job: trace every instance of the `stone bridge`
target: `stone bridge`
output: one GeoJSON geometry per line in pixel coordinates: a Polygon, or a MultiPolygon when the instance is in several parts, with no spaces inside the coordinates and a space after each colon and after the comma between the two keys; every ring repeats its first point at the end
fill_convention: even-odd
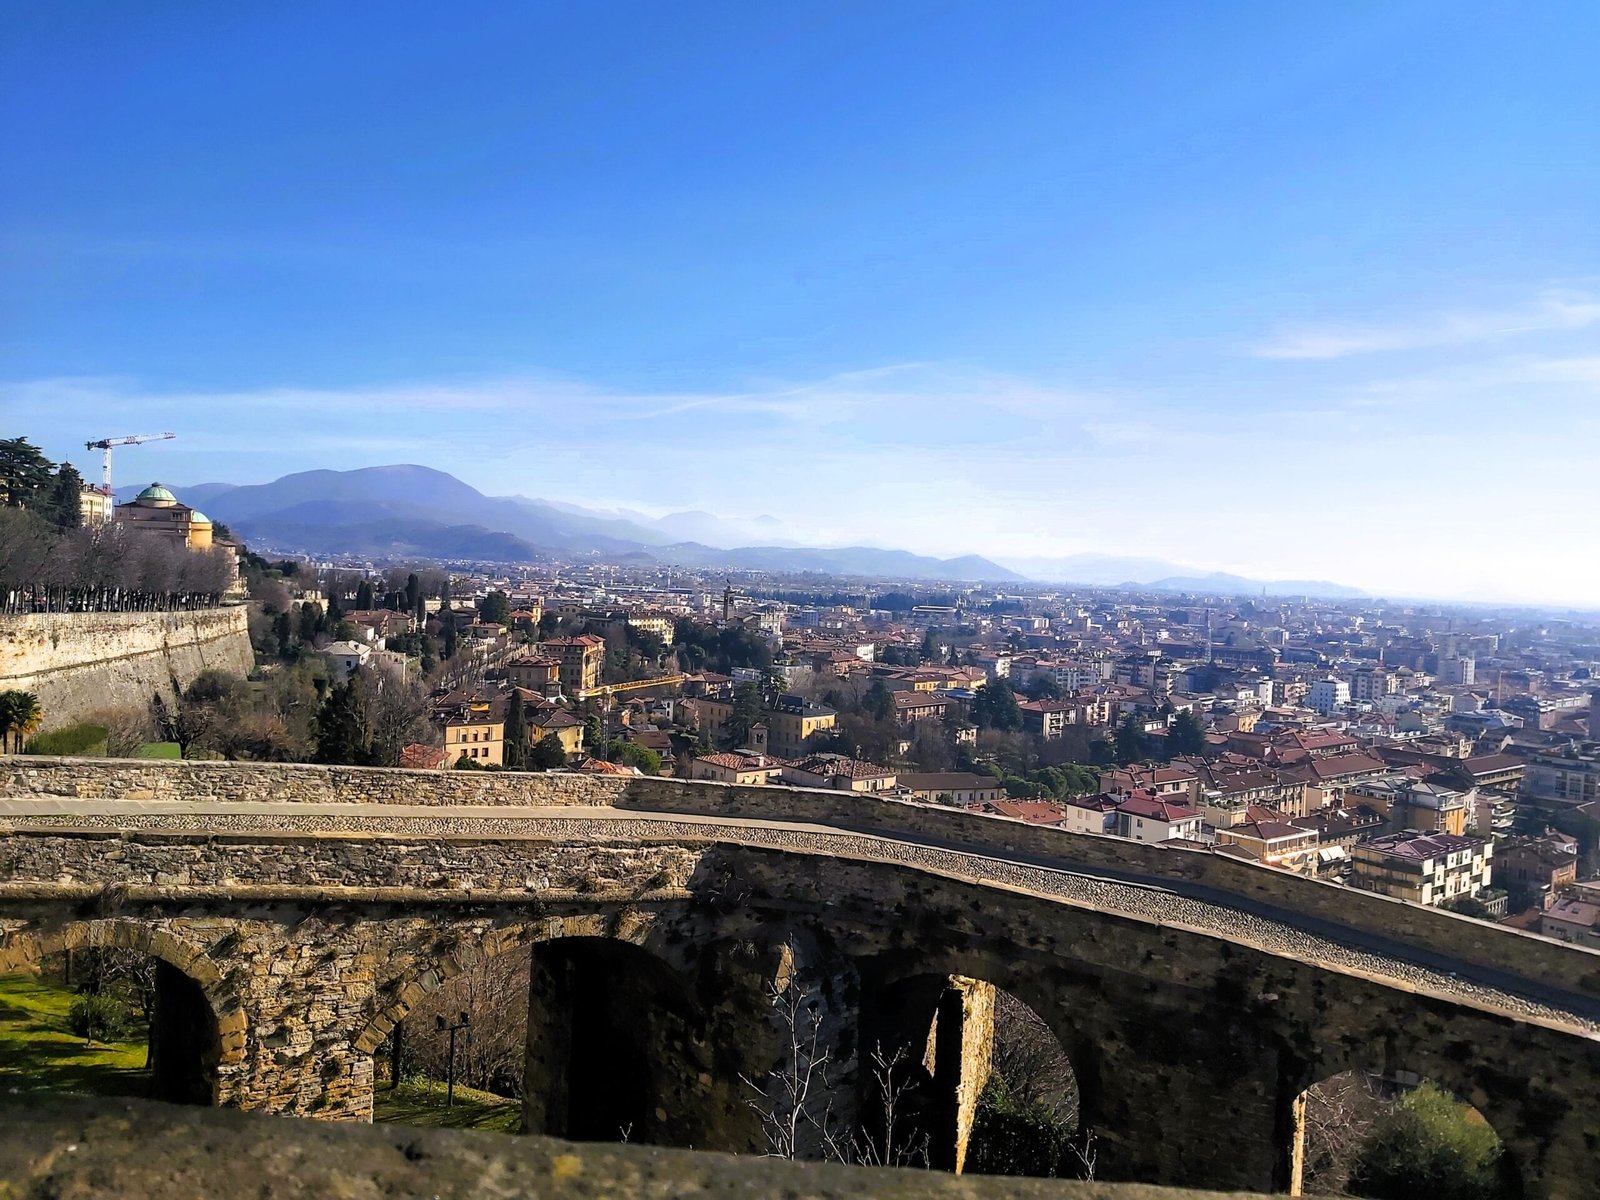
{"type": "Polygon", "coordinates": [[[912,1116],[937,1166],[958,1167],[987,1060],[994,988],[1011,993],[1043,1017],[1073,1062],[1083,1123],[1097,1135],[1101,1178],[1281,1193],[1296,1187],[1300,1096],[1309,1084],[1349,1069],[1420,1073],[1472,1102],[1500,1134],[1527,1197],[1600,1197],[1600,954],[1211,855],[1070,834],[945,809],[822,792],[610,777],[0,758],[0,972],[26,968],[57,949],[108,944],[138,947],[160,960],[158,1090],[168,1098],[332,1119],[371,1120],[375,1053],[406,1012],[450,977],[509,949],[531,948],[525,1125],[532,1132],[756,1153],[765,1143],[751,1083],[776,1091],[794,1056],[772,994],[802,998],[806,1031],[828,1057],[835,1119],[870,1130],[876,1107],[871,1052],[903,1050],[922,1087],[912,1116]]]}

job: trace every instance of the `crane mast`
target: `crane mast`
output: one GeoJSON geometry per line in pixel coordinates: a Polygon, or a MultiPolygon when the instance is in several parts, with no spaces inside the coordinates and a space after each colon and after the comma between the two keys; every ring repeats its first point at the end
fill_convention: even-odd
{"type": "Polygon", "coordinates": [[[174,439],[176,435],[172,431],[148,435],[132,435],[92,440],[85,443],[85,449],[98,449],[103,452],[102,463],[102,491],[109,497],[112,493],[112,448],[116,446],[138,445],[149,442],[174,439]]]}

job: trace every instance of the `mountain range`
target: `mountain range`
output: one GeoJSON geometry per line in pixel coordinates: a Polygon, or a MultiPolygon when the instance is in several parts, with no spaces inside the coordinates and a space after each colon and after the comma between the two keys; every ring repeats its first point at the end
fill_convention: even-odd
{"type": "Polygon", "coordinates": [[[1223,572],[1205,572],[1163,559],[1085,553],[1062,557],[1000,558],[998,562],[1026,577],[1043,582],[1073,583],[1101,587],[1139,589],[1151,591],[1229,595],[1248,595],[1307,596],[1336,599],[1365,597],[1366,593],[1346,585],[1320,580],[1261,580],[1223,572]]]}
{"type": "MultiPolygon", "coordinates": [[[[1096,554],[992,560],[974,555],[946,559],[866,546],[823,548],[805,545],[774,515],[732,520],[698,510],[656,516],[629,509],[599,510],[561,501],[487,495],[447,473],[420,465],[391,465],[344,470],[311,470],[257,485],[206,483],[173,489],[180,499],[221,521],[254,546],[283,553],[519,563],[554,556],[596,555],[617,561],[715,569],[818,573],[914,581],[1053,582],[1183,593],[1303,595],[1352,599],[1365,593],[1328,581],[1259,580],[1218,572],[1207,573],[1164,559],[1096,554]]],[[[118,488],[118,501],[130,500],[142,486],[118,488]]]]}
{"type": "MultiPolygon", "coordinates": [[[[295,473],[258,486],[208,483],[172,488],[180,499],[222,522],[250,544],[277,552],[529,563],[542,556],[595,554],[612,559],[700,568],[822,573],[909,580],[1015,582],[1023,577],[978,555],[944,559],[870,547],[819,548],[796,545],[777,518],[765,515],[740,522],[697,511],[672,513],[659,518],[628,510],[609,512],[538,499],[487,496],[447,473],[414,464],[295,473]],[[765,533],[772,541],[749,544],[765,533]]],[[[118,490],[118,501],[130,499],[142,488],[134,486],[118,490]]]]}

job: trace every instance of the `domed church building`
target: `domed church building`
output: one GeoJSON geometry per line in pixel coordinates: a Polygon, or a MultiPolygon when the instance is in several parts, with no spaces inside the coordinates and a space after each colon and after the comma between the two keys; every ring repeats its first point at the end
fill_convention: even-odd
{"type": "Polygon", "coordinates": [[[238,580],[238,546],[229,539],[217,536],[214,524],[202,511],[180,502],[172,492],[160,483],[152,483],[129,502],[116,506],[113,519],[126,531],[136,535],[161,537],[182,542],[189,550],[206,551],[217,548],[226,550],[233,569],[233,579],[238,580]]]}

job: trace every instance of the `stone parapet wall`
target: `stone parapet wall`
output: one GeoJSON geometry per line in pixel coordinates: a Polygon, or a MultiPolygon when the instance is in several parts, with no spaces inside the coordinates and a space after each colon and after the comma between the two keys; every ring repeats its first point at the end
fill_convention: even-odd
{"type": "Polygon", "coordinates": [[[325,802],[422,805],[603,806],[754,821],[807,822],[1011,855],[1172,887],[1186,887],[1220,904],[1229,901],[1301,917],[1309,924],[1361,930],[1438,956],[1600,998],[1600,953],[1441,911],[1212,854],[1058,830],[956,809],[808,789],[742,786],[654,777],[631,778],[563,773],[436,772],[306,765],[34,758],[0,758],[0,795],[159,800],[325,802]]]}
{"type": "Polygon", "coordinates": [[[187,1108],[130,1099],[28,1098],[0,1109],[0,1123],[10,1136],[0,1139],[0,1194],[19,1197],[70,1196],[86,1200],[175,1200],[238,1194],[248,1178],[252,1194],[264,1197],[339,1196],[362,1200],[393,1196],[536,1196],[551,1200],[671,1200],[688,1195],[729,1197],[803,1196],[821,1200],[1089,1200],[1227,1200],[1222,1193],[1157,1188],[1134,1184],[1069,1183],[1053,1180],[957,1177],[922,1171],[887,1171],[638,1146],[564,1142],[545,1137],[512,1137],[394,1125],[366,1127],[187,1108]]]}
{"type": "Polygon", "coordinates": [[[244,605],[205,610],[146,613],[73,613],[0,615],[0,690],[17,689],[34,693],[40,700],[46,730],[68,725],[100,709],[148,706],[156,693],[168,697],[208,668],[248,675],[254,664],[244,605]]]}
{"type": "Polygon", "coordinates": [[[273,763],[70,758],[0,756],[0,795],[172,801],[401,804],[406,805],[601,806],[621,803],[630,781],[625,777],[568,773],[441,771],[273,763]]]}

